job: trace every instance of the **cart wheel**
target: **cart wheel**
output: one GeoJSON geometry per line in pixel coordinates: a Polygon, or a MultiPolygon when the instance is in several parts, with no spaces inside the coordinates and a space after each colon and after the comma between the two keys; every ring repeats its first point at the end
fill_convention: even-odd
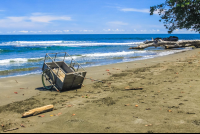
{"type": "Polygon", "coordinates": [[[48,90],[52,89],[54,80],[54,76],[51,70],[49,69],[45,69],[42,74],[42,82],[44,87],[48,90]]]}

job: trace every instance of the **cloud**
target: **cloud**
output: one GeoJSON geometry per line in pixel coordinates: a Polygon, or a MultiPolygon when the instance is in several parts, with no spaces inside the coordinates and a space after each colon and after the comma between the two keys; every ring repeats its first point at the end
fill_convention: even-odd
{"type": "Polygon", "coordinates": [[[52,32],[57,33],[62,33],[62,31],[60,30],[55,30],[52,32]]]}
{"type": "Polygon", "coordinates": [[[69,30],[62,30],[65,32],[69,32],[69,30]]]}
{"type": "Polygon", "coordinates": [[[107,31],[105,32],[110,31],[111,31],[111,29],[103,29],[103,31],[107,31]]]}
{"type": "Polygon", "coordinates": [[[120,11],[129,12],[139,12],[146,13],[150,13],[150,10],[148,9],[143,9],[129,8],[121,8],[120,11]]]}
{"type": "Polygon", "coordinates": [[[28,31],[23,30],[21,31],[18,32],[24,33],[28,33],[28,31]]]}
{"type": "Polygon", "coordinates": [[[51,23],[53,21],[70,21],[71,19],[71,17],[65,16],[59,16],[47,15],[40,13],[34,13],[29,16],[9,16],[2,19],[0,19],[0,27],[4,27],[3,28],[7,27],[12,28],[12,27],[17,28],[21,28],[42,27],[41,23],[46,24],[51,23]]]}
{"type": "MultiPolygon", "coordinates": [[[[121,11],[128,12],[137,12],[146,13],[150,13],[150,9],[143,9],[129,8],[117,8],[121,11]]],[[[155,11],[154,14],[158,14],[158,11],[155,11]]]]}
{"type": "Polygon", "coordinates": [[[126,30],[120,29],[103,29],[103,31],[108,32],[119,32],[124,31],[126,30]]]}
{"type": "Polygon", "coordinates": [[[7,21],[15,22],[19,22],[27,19],[27,17],[7,17],[7,21]]]}
{"type": "Polygon", "coordinates": [[[29,31],[32,33],[37,33],[37,31],[29,31]]]}
{"type": "Polygon", "coordinates": [[[147,30],[145,29],[143,30],[139,30],[142,32],[147,32],[147,30]]]}
{"type": "Polygon", "coordinates": [[[93,32],[93,30],[78,30],[81,32],[93,32]]]}
{"type": "Polygon", "coordinates": [[[63,16],[31,16],[29,19],[33,22],[41,22],[48,23],[55,20],[63,20],[67,21],[71,20],[71,17],[63,16]]]}
{"type": "Polygon", "coordinates": [[[121,21],[111,21],[113,22],[109,22],[106,24],[113,25],[128,25],[128,23],[125,23],[121,21]]]}

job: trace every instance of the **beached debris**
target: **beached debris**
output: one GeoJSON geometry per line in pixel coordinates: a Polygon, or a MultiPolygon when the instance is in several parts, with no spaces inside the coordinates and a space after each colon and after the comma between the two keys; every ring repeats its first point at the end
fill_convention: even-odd
{"type": "Polygon", "coordinates": [[[40,115],[37,117],[44,117],[46,115],[40,115]]]}
{"type": "Polygon", "coordinates": [[[152,126],[152,124],[148,124],[150,125],[144,125],[147,126],[152,126]]]}
{"type": "Polygon", "coordinates": [[[130,104],[126,104],[123,106],[130,106],[130,104]]]}
{"type": "Polygon", "coordinates": [[[155,45],[154,41],[153,43],[147,43],[149,44],[142,43],[136,47],[131,47],[128,49],[143,49],[151,46],[155,46],[155,45]]]}
{"type": "Polygon", "coordinates": [[[174,41],[165,41],[161,39],[157,40],[154,40],[152,44],[152,40],[151,43],[145,43],[147,44],[143,43],[140,44],[136,47],[131,47],[128,49],[143,49],[148,47],[155,46],[155,47],[162,46],[166,48],[164,49],[168,49],[177,48],[186,47],[193,46],[197,48],[200,47],[200,40],[190,40],[174,41]]]}
{"type": "Polygon", "coordinates": [[[53,105],[47,105],[42,107],[41,107],[30,110],[29,111],[24,113],[22,116],[22,118],[31,116],[34,115],[32,116],[39,114],[39,113],[43,113],[48,111],[52,111],[54,107],[53,105]]]}
{"type": "Polygon", "coordinates": [[[22,124],[20,124],[21,127],[26,127],[22,124]]]}
{"type": "Polygon", "coordinates": [[[127,86],[128,87],[123,88],[126,90],[142,90],[144,88],[142,87],[135,87],[135,88],[127,86]]]}
{"type": "Polygon", "coordinates": [[[20,128],[14,128],[10,129],[4,130],[4,132],[11,131],[19,129],[20,128]]]}

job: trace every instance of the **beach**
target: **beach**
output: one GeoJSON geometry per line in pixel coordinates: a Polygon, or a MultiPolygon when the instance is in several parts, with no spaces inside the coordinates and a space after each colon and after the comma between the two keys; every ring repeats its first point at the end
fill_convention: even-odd
{"type": "Polygon", "coordinates": [[[85,79],[81,89],[67,91],[65,92],[49,91],[44,89],[42,83],[41,74],[36,74],[4,78],[0,79],[1,92],[0,97],[0,132],[25,133],[29,132],[42,133],[46,132],[49,133],[61,132],[70,133],[105,133],[109,132],[114,133],[137,133],[135,132],[143,133],[174,132],[178,133],[183,132],[199,132],[200,119],[199,116],[199,78],[199,71],[200,49],[195,49],[190,51],[181,52],[165,56],[142,60],[91,67],[86,68],[87,73],[86,77],[100,80],[106,83],[101,83],[85,79]],[[25,118],[21,118],[23,113],[35,108],[51,104],[54,105],[54,110],[25,118]]]}

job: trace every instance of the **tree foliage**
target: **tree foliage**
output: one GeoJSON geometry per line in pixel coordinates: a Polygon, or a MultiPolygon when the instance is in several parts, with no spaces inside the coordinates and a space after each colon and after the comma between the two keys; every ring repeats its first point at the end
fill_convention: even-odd
{"type": "Polygon", "coordinates": [[[159,21],[163,20],[164,22],[164,26],[168,29],[168,33],[172,33],[173,31],[177,29],[181,29],[186,28],[187,30],[191,29],[195,31],[200,33],[200,0],[166,0],[165,3],[160,4],[155,6],[150,7],[150,15],[154,15],[152,14],[157,13],[159,14],[161,18],[159,21]]]}

